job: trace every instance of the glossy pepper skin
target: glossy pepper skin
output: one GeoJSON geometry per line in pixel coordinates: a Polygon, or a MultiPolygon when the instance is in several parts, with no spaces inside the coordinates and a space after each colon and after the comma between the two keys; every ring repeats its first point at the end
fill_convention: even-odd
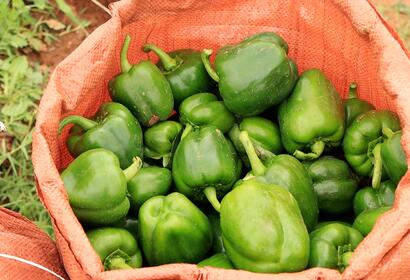
{"type": "Polygon", "coordinates": [[[213,126],[219,129],[224,133],[228,131],[233,126],[235,122],[235,118],[233,114],[225,107],[223,101],[219,101],[216,95],[209,93],[198,93],[187,98],[182,102],[179,108],[180,120],[182,124],[189,124],[194,127],[205,126],[213,126]]]}
{"type": "Polygon", "coordinates": [[[74,160],[61,174],[62,179],[69,198],[69,202],[75,214],[80,221],[87,224],[98,225],[105,225],[113,223],[126,216],[130,206],[127,196],[127,183],[138,171],[141,165],[141,161],[138,157],[127,169],[122,170],[118,159],[112,152],[102,149],[93,149],[83,153],[74,160]]]}
{"type": "Polygon", "coordinates": [[[138,268],[142,266],[142,256],[137,241],[131,233],[124,229],[112,227],[105,227],[87,231],[87,236],[91,244],[103,263],[106,270],[127,269],[138,268]]]}
{"type": "Polygon", "coordinates": [[[146,201],[140,209],[139,216],[139,236],[145,258],[150,266],[172,263],[179,263],[183,262],[190,263],[196,263],[205,258],[212,245],[212,230],[208,218],[187,198],[182,194],[174,192],[166,196],[157,196],[146,201]]]}
{"type": "Polygon", "coordinates": [[[245,149],[240,141],[239,136],[241,131],[246,131],[248,134],[255,149],[257,154],[262,160],[266,160],[282,151],[282,146],[281,142],[279,129],[277,125],[271,121],[265,118],[259,117],[246,117],[248,118],[243,118],[239,124],[235,124],[229,132],[229,136],[242,160],[247,167],[251,166],[250,165],[245,149]]]}
{"type": "Polygon", "coordinates": [[[280,36],[277,34],[273,32],[262,32],[250,36],[244,39],[243,42],[247,42],[255,40],[261,40],[270,41],[277,44],[282,47],[285,51],[287,54],[288,52],[288,45],[284,39],[280,36]]]}
{"type": "Polygon", "coordinates": [[[303,163],[313,182],[313,187],[318,199],[319,211],[328,214],[338,215],[346,213],[350,211],[352,207],[352,201],[358,186],[358,181],[357,179],[350,169],[347,163],[331,156],[325,156],[313,161],[308,161],[303,163]]]}
{"type": "Polygon", "coordinates": [[[223,244],[222,232],[221,229],[220,222],[220,218],[219,214],[215,214],[213,213],[208,215],[208,218],[210,222],[212,227],[213,237],[212,252],[215,254],[221,253],[225,253],[225,248],[223,244]]]}
{"type": "Polygon", "coordinates": [[[144,155],[149,158],[158,159],[162,159],[162,163],[163,167],[171,167],[172,154],[175,150],[180,138],[182,131],[182,126],[180,123],[173,121],[163,121],[147,129],[144,133],[144,155]]]}
{"type": "Polygon", "coordinates": [[[362,234],[357,230],[349,226],[338,223],[331,223],[309,233],[310,239],[310,255],[308,267],[319,267],[330,268],[343,270],[346,263],[345,257],[342,256],[348,252],[353,252],[355,249],[363,239],[362,234]]]}
{"type": "Polygon", "coordinates": [[[297,158],[301,160],[313,160],[319,157],[326,147],[331,148],[337,146],[341,143],[345,129],[345,113],[342,101],[331,82],[320,69],[309,69],[302,73],[291,95],[280,105],[278,115],[280,129],[282,140],[282,144],[289,154],[293,154],[297,158]]]}
{"type": "Polygon", "coordinates": [[[92,119],[88,119],[81,116],[72,115],[65,118],[60,122],[59,134],[65,126],[69,124],[76,124],[71,130],[70,135],[67,140],[67,146],[72,156],[75,157],[88,150],[99,148],[103,148],[111,151],[119,158],[121,167],[126,168],[132,163],[132,159],[137,156],[141,158],[143,154],[142,131],[138,122],[127,108],[121,104],[113,102],[108,102],[101,105],[98,111],[92,119]]]}
{"type": "Polygon", "coordinates": [[[392,206],[394,202],[395,196],[396,185],[392,181],[388,180],[381,183],[379,188],[375,189],[371,187],[366,187],[361,189],[355,194],[353,202],[355,216],[357,216],[364,211],[367,210],[378,208],[385,206],[392,206]]]}
{"type": "Polygon", "coordinates": [[[233,184],[237,181],[241,173],[242,165],[231,142],[226,138],[220,130],[210,126],[206,126],[194,129],[188,125],[185,129],[174,155],[172,169],[172,173],[176,189],[183,194],[195,201],[201,202],[206,198],[219,213],[219,201],[231,188],[233,184]]]}
{"type": "Polygon", "coordinates": [[[382,176],[381,144],[384,140],[383,133],[383,128],[388,128],[393,131],[397,131],[400,130],[400,122],[398,116],[393,112],[386,110],[371,110],[357,117],[347,129],[343,141],[343,150],[347,161],[356,173],[362,176],[372,177],[372,186],[378,189],[382,176]]]}
{"type": "Polygon", "coordinates": [[[358,99],[357,88],[357,84],[355,83],[351,83],[349,87],[349,91],[348,98],[343,101],[345,109],[346,119],[346,128],[350,126],[354,119],[356,118],[363,113],[364,113],[371,110],[375,110],[375,107],[370,103],[366,101],[359,98],[358,99]]]}
{"type": "Polygon", "coordinates": [[[138,172],[132,179],[128,181],[127,185],[131,207],[132,207],[133,211],[138,211],[142,204],[150,198],[155,196],[162,195],[166,195],[170,190],[172,182],[172,176],[171,171],[165,168],[153,166],[141,168],[138,172]]]}
{"type": "Polygon", "coordinates": [[[256,272],[273,273],[301,271],[306,268],[309,258],[309,236],[297,203],[291,194],[285,189],[276,185],[263,183],[255,179],[250,179],[243,181],[223,198],[221,205],[221,223],[224,245],[229,258],[236,268],[256,272]]]}
{"type": "Polygon", "coordinates": [[[377,221],[379,217],[391,209],[391,207],[380,207],[378,208],[365,210],[358,215],[355,220],[353,224],[353,228],[357,229],[363,236],[367,236],[373,228],[377,221]]]}
{"type": "Polygon", "coordinates": [[[229,269],[234,269],[234,268],[231,262],[225,253],[218,253],[198,263],[198,266],[201,267],[209,266],[213,267],[229,269]]]}
{"type": "Polygon", "coordinates": [[[298,75],[296,65],[287,55],[286,50],[269,36],[258,36],[256,35],[252,38],[248,38],[236,45],[228,45],[222,48],[217,52],[214,63],[215,70],[212,68],[208,59],[212,52],[211,50],[204,50],[202,56],[205,67],[210,75],[218,84],[220,93],[227,108],[234,113],[243,116],[251,116],[256,115],[264,111],[268,108],[279,103],[289,95],[297,79],[298,75]]]}
{"type": "Polygon", "coordinates": [[[406,157],[401,144],[402,131],[393,132],[388,128],[382,129],[383,133],[386,138],[381,146],[380,154],[384,170],[385,170],[389,178],[396,184],[398,184],[400,180],[405,174],[408,168],[407,166],[406,157]]]}
{"type": "Polygon", "coordinates": [[[147,44],[142,48],[146,52],[153,51],[158,56],[160,60],[157,64],[168,81],[171,87],[175,103],[180,104],[183,100],[196,93],[209,91],[213,87],[215,83],[208,74],[202,62],[201,56],[201,52],[190,49],[183,49],[174,51],[167,53],[158,47],[152,44],[147,44]]]}
{"type": "Polygon", "coordinates": [[[126,106],[134,115],[143,126],[151,126],[159,121],[167,119],[171,115],[174,104],[171,88],[167,80],[158,68],[158,67],[148,60],[142,61],[132,66],[127,59],[127,54],[131,39],[127,34],[121,53],[121,73],[109,82],[109,91],[112,99],[126,106]]]}
{"type": "MultiPolygon", "coordinates": [[[[239,138],[248,155],[252,170],[251,175],[256,176],[256,180],[269,184],[274,184],[284,188],[290,192],[297,202],[305,224],[308,230],[311,230],[317,223],[319,211],[317,199],[310,176],[302,164],[295,158],[289,155],[284,154],[275,156],[266,161],[265,162],[265,166],[258,157],[248,133],[244,131],[240,133],[239,138]]],[[[248,177],[252,178],[249,173],[248,177]]]]}

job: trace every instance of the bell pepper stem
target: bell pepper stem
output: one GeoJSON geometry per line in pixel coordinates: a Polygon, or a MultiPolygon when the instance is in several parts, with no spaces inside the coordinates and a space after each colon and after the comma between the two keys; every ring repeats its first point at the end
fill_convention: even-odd
{"type": "Polygon", "coordinates": [[[182,135],[181,136],[181,140],[183,140],[189,133],[192,129],[192,126],[190,124],[186,124],[185,130],[184,128],[182,135]]]}
{"type": "Polygon", "coordinates": [[[152,51],[158,56],[162,63],[166,71],[172,71],[178,65],[177,61],[168,54],[162,50],[162,49],[157,46],[153,44],[145,44],[143,47],[143,51],[147,53],[151,51],[152,51]]]}
{"type": "Polygon", "coordinates": [[[296,150],[293,155],[300,160],[313,160],[318,158],[323,152],[325,147],[325,143],[322,141],[316,141],[311,147],[311,152],[307,153],[305,153],[299,150],[296,150]]]}
{"type": "Polygon", "coordinates": [[[209,58],[213,51],[210,49],[204,49],[201,53],[201,59],[205,68],[209,75],[214,81],[219,82],[219,77],[215,70],[212,67],[210,63],[209,58]]]}
{"type": "Polygon", "coordinates": [[[372,186],[374,189],[378,189],[380,185],[381,178],[382,172],[382,168],[381,149],[381,142],[374,147],[373,151],[374,163],[372,179],[372,186]]]}
{"type": "Polygon", "coordinates": [[[357,83],[354,82],[350,84],[349,89],[348,98],[351,99],[356,98],[358,97],[357,90],[357,83]]]}
{"type": "Polygon", "coordinates": [[[263,175],[266,171],[266,167],[265,166],[259,158],[252,143],[247,131],[241,131],[239,137],[240,140],[245,149],[247,155],[250,163],[251,165],[252,171],[255,176],[263,175]]]}
{"type": "Polygon", "coordinates": [[[130,44],[131,40],[131,38],[129,34],[127,34],[125,38],[124,43],[122,47],[120,55],[120,60],[122,74],[127,72],[131,69],[131,65],[127,57],[130,44]]]}
{"type": "Polygon", "coordinates": [[[128,269],[134,269],[129,265],[127,264],[123,258],[119,257],[116,257],[111,259],[109,264],[108,266],[108,270],[128,269]]]}
{"type": "Polygon", "coordinates": [[[203,191],[206,197],[213,207],[219,214],[220,211],[220,202],[218,201],[215,187],[206,187],[203,191]]]}
{"type": "Polygon", "coordinates": [[[123,173],[125,177],[127,182],[131,180],[139,171],[142,167],[143,163],[140,157],[135,157],[132,164],[124,170],[123,169],[123,173]]]}
{"type": "Polygon", "coordinates": [[[387,137],[388,138],[392,138],[395,133],[389,128],[387,127],[383,127],[382,130],[383,135],[387,137]]]}
{"type": "Polygon", "coordinates": [[[69,124],[75,124],[81,127],[82,129],[87,130],[91,129],[97,126],[99,124],[98,123],[94,121],[81,116],[73,115],[69,116],[68,116],[61,121],[59,125],[58,132],[58,134],[61,134],[62,131],[65,126],[69,124]]]}

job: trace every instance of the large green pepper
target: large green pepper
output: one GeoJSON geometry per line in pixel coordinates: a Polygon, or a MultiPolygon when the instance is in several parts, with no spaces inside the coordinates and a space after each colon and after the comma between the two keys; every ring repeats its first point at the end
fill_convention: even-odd
{"type": "MultiPolygon", "coordinates": [[[[288,190],[293,196],[297,202],[308,230],[310,230],[316,225],[318,218],[319,210],[316,196],[313,188],[312,181],[308,173],[301,163],[295,158],[289,155],[284,154],[275,156],[266,161],[266,167],[262,162],[257,155],[247,131],[242,131],[239,137],[242,144],[245,149],[252,167],[252,175],[256,176],[256,179],[267,184],[275,184],[288,190]]],[[[250,175],[247,176],[249,179],[250,175]]]]}
{"type": "Polygon", "coordinates": [[[371,187],[366,187],[361,189],[356,193],[354,197],[353,204],[354,211],[356,216],[366,210],[372,209],[379,208],[383,206],[392,206],[394,202],[395,196],[396,185],[392,181],[388,180],[381,183],[379,188],[375,189],[371,187]]]}
{"type": "Polygon", "coordinates": [[[179,104],[186,98],[197,93],[209,91],[213,87],[214,82],[208,74],[201,60],[201,52],[190,49],[185,49],[177,50],[167,53],[158,47],[152,44],[146,44],[142,49],[146,52],[152,51],[157,54],[160,60],[157,64],[167,79],[171,87],[175,103],[179,104]]]}
{"type": "Polygon", "coordinates": [[[69,202],[75,214],[79,220],[87,224],[102,225],[110,224],[115,222],[126,216],[129,209],[130,203],[127,197],[127,183],[138,171],[141,165],[141,161],[138,157],[126,170],[121,170],[119,160],[112,152],[102,149],[93,149],[83,153],[74,160],[61,174],[62,179],[69,198],[69,202]]]}
{"type": "Polygon", "coordinates": [[[137,240],[134,237],[130,232],[124,229],[111,227],[104,227],[87,231],[87,236],[91,244],[103,263],[106,270],[127,269],[138,268],[142,266],[142,256],[138,246],[137,240]]]}
{"type": "Polygon", "coordinates": [[[320,212],[337,215],[346,213],[350,211],[352,207],[352,201],[358,186],[358,181],[356,177],[350,169],[347,163],[331,156],[325,156],[313,161],[309,161],[303,163],[313,181],[313,186],[317,196],[320,212]]]}
{"type": "Polygon", "coordinates": [[[172,173],[175,185],[177,190],[195,201],[201,202],[206,197],[215,209],[219,212],[219,201],[231,188],[241,174],[242,165],[231,142],[226,138],[221,131],[213,127],[206,126],[195,129],[187,125],[180,142],[175,152],[173,160],[172,173]]]}
{"type": "Polygon", "coordinates": [[[344,134],[345,128],[345,112],[343,106],[342,100],[330,80],[326,77],[324,73],[318,69],[309,69],[302,73],[291,95],[280,105],[278,115],[281,134],[283,144],[286,150],[300,160],[312,160],[318,158],[322,153],[326,146],[330,148],[340,144],[344,134]]]}
{"type": "Polygon", "coordinates": [[[398,131],[394,133],[390,128],[384,127],[382,130],[384,135],[387,139],[383,143],[381,146],[381,158],[384,169],[391,180],[396,184],[398,184],[401,178],[406,174],[407,168],[406,156],[404,152],[401,144],[401,140],[402,132],[398,131]]]}
{"type": "Polygon", "coordinates": [[[346,262],[344,254],[348,252],[353,252],[355,249],[363,239],[362,234],[357,230],[349,226],[338,223],[331,223],[311,232],[310,235],[310,252],[309,267],[313,267],[338,268],[343,271],[346,262]]]}
{"type": "Polygon", "coordinates": [[[224,133],[228,131],[233,126],[235,122],[235,118],[233,114],[226,108],[223,102],[218,100],[216,95],[209,93],[198,93],[187,98],[182,102],[179,108],[180,119],[181,123],[185,124],[189,124],[195,127],[200,126],[207,126],[205,125],[213,126],[219,129],[224,133]]]}
{"type": "Polygon", "coordinates": [[[170,263],[179,263],[183,262],[192,263],[196,263],[202,260],[208,253],[212,245],[212,230],[208,218],[189,200],[182,194],[174,192],[166,196],[157,196],[150,199],[143,204],[139,212],[139,234],[140,240],[144,254],[149,265],[158,265],[170,263]]]}
{"type": "Polygon", "coordinates": [[[219,214],[218,214],[213,213],[208,215],[208,218],[211,224],[213,233],[213,237],[212,252],[215,254],[221,253],[225,253],[225,249],[223,243],[222,234],[220,224],[220,218],[219,214]]]}
{"type": "Polygon", "coordinates": [[[382,175],[381,148],[381,144],[384,140],[383,133],[383,128],[388,128],[394,131],[400,130],[400,122],[398,116],[393,112],[385,110],[375,111],[377,110],[371,110],[357,117],[347,129],[343,141],[343,148],[346,160],[357,174],[364,176],[373,177],[372,182],[372,186],[378,189],[382,175]]]}
{"type": "Polygon", "coordinates": [[[172,176],[171,171],[165,168],[154,166],[150,166],[140,169],[139,171],[132,179],[127,182],[128,190],[131,206],[136,212],[140,208],[145,201],[152,197],[160,195],[166,195],[169,191],[171,187],[172,181],[172,176]]]}
{"type": "Polygon", "coordinates": [[[380,207],[378,208],[365,210],[358,215],[354,221],[353,226],[353,228],[358,229],[356,230],[360,231],[363,236],[367,236],[373,228],[377,221],[379,217],[391,209],[391,207],[380,207]]]}
{"type": "Polygon", "coordinates": [[[156,124],[148,129],[144,132],[144,156],[149,158],[158,159],[162,159],[162,165],[165,167],[169,167],[171,164],[172,154],[176,147],[180,139],[180,136],[182,132],[182,126],[180,123],[173,121],[165,121],[156,124]]]}
{"type": "Polygon", "coordinates": [[[349,91],[348,98],[344,100],[344,104],[346,117],[346,128],[350,126],[353,121],[361,114],[371,110],[374,110],[375,108],[372,104],[366,101],[359,98],[358,99],[357,88],[357,84],[355,83],[351,83],[349,87],[349,91]]]}
{"type": "Polygon", "coordinates": [[[224,245],[228,256],[236,268],[257,272],[273,273],[301,271],[306,268],[309,258],[309,236],[297,203],[291,194],[284,188],[271,184],[267,184],[253,179],[243,181],[223,198],[221,205],[221,223],[224,245]]]}
{"type": "Polygon", "coordinates": [[[59,134],[65,126],[69,124],[76,124],[71,130],[70,135],[67,140],[67,146],[72,156],[75,157],[88,150],[99,148],[103,148],[111,151],[119,158],[121,167],[124,168],[128,166],[132,163],[132,159],[137,156],[141,158],[143,153],[142,146],[142,131],[138,122],[127,108],[121,104],[112,102],[108,102],[101,105],[93,120],[85,118],[81,116],[72,115],[65,118],[60,122],[59,134]]]}
{"type": "Polygon", "coordinates": [[[140,123],[145,126],[151,126],[161,120],[165,120],[171,115],[174,104],[171,88],[167,80],[158,68],[153,63],[148,60],[142,61],[132,66],[127,59],[127,53],[130,45],[131,37],[127,34],[121,53],[121,68],[122,72],[109,82],[109,91],[112,99],[117,102],[121,103],[127,107],[137,118],[140,123]]]}
{"type": "Polygon", "coordinates": [[[208,59],[212,52],[211,50],[204,50],[202,56],[205,67],[212,78],[218,83],[220,93],[227,108],[233,113],[244,116],[249,116],[256,115],[264,111],[268,108],[281,102],[291,91],[296,81],[298,75],[296,66],[293,61],[288,58],[284,48],[269,36],[254,36],[253,38],[249,38],[236,45],[229,45],[222,48],[217,52],[214,64],[216,69],[213,70],[208,59]]]}
{"type": "Polygon", "coordinates": [[[198,263],[198,266],[201,267],[209,266],[213,267],[229,269],[234,269],[234,268],[231,262],[225,253],[218,253],[198,263]]]}
{"type": "Polygon", "coordinates": [[[250,165],[245,149],[240,141],[239,136],[241,131],[246,131],[249,136],[258,156],[263,160],[267,160],[268,158],[272,157],[276,154],[279,154],[282,150],[282,146],[281,142],[279,129],[277,125],[271,121],[265,118],[259,117],[248,117],[243,119],[238,125],[235,124],[229,132],[229,136],[242,160],[247,167],[251,166],[250,165]]]}

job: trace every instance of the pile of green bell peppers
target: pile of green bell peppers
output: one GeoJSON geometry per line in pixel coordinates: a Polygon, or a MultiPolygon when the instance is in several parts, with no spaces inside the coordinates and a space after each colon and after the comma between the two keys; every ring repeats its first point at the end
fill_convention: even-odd
{"type": "Polygon", "coordinates": [[[60,172],[72,211],[86,230],[86,235],[106,270],[129,269],[173,263],[197,263],[198,268],[239,269],[263,273],[297,272],[312,267],[322,267],[344,271],[361,242],[394,205],[396,188],[407,171],[406,154],[401,144],[403,133],[398,115],[390,110],[378,110],[369,102],[360,98],[359,84],[351,82],[344,100],[325,72],[314,68],[299,73],[296,63],[289,55],[289,46],[283,38],[274,32],[263,32],[246,37],[242,41],[219,48],[211,65],[211,49],[195,50],[190,48],[167,51],[150,42],[141,47],[144,52],[153,52],[160,59],[155,63],[148,59],[131,64],[127,57],[132,38],[127,34],[120,55],[121,70],[107,85],[112,102],[102,103],[91,118],[69,113],[63,117],[58,130],[73,161],[60,172]]]}

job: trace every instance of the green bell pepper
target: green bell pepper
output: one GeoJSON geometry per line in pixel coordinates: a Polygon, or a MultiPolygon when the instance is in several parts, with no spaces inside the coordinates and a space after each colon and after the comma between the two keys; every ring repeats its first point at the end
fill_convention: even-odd
{"type": "Polygon", "coordinates": [[[357,84],[355,83],[351,83],[349,87],[349,91],[348,98],[343,101],[345,109],[346,121],[346,128],[350,126],[353,121],[361,114],[371,110],[375,110],[375,107],[370,103],[366,101],[359,98],[358,99],[357,88],[357,84]]]}
{"type": "Polygon", "coordinates": [[[93,120],[82,117],[83,116],[72,115],[65,118],[60,122],[59,130],[59,134],[67,124],[75,124],[72,129],[67,141],[67,146],[72,156],[75,157],[88,150],[99,148],[103,148],[111,151],[119,158],[121,167],[125,168],[131,164],[134,157],[142,157],[143,152],[142,131],[138,122],[127,108],[121,104],[112,102],[108,102],[101,105],[93,120]]]}
{"type": "Polygon", "coordinates": [[[310,235],[310,252],[309,267],[339,268],[340,270],[344,270],[344,266],[348,263],[348,259],[351,254],[343,256],[346,252],[353,252],[355,249],[363,239],[362,234],[357,230],[349,226],[338,223],[331,223],[311,232],[310,235]]]}
{"type": "Polygon", "coordinates": [[[241,131],[247,131],[249,136],[258,156],[263,160],[266,160],[275,155],[281,153],[282,147],[279,129],[277,125],[271,121],[265,118],[259,117],[248,117],[243,119],[239,124],[235,124],[229,132],[229,136],[242,160],[247,167],[251,166],[250,165],[245,149],[240,141],[239,136],[241,131]]]}
{"type": "Polygon", "coordinates": [[[398,116],[393,112],[385,110],[375,111],[377,110],[372,110],[358,116],[347,129],[343,141],[343,150],[347,161],[356,173],[362,176],[372,177],[372,185],[375,189],[379,187],[382,176],[381,148],[381,144],[384,140],[382,129],[387,127],[393,131],[397,131],[400,130],[400,122],[398,116]]]}
{"type": "Polygon", "coordinates": [[[373,228],[377,221],[379,217],[391,209],[391,207],[380,207],[378,208],[365,210],[358,215],[355,220],[353,224],[353,228],[358,229],[356,230],[360,231],[363,236],[367,236],[373,228]]]}
{"type": "Polygon", "coordinates": [[[149,158],[158,159],[162,159],[162,167],[170,167],[172,163],[172,156],[174,151],[176,147],[179,142],[182,131],[182,126],[180,123],[173,121],[165,121],[156,124],[148,129],[144,132],[144,156],[149,158]]]}
{"type": "Polygon", "coordinates": [[[379,188],[375,189],[371,187],[366,187],[358,191],[355,195],[353,201],[355,216],[357,216],[361,213],[366,210],[378,208],[385,206],[392,206],[394,202],[395,196],[396,185],[392,181],[388,180],[381,183],[379,188]]]}
{"type": "Polygon", "coordinates": [[[212,252],[215,254],[221,253],[225,253],[225,249],[223,243],[221,228],[220,223],[220,218],[219,214],[215,214],[213,213],[208,215],[208,218],[210,222],[212,227],[213,237],[212,252]]]}
{"type": "Polygon", "coordinates": [[[218,212],[220,205],[218,199],[222,198],[232,187],[232,186],[238,179],[241,173],[242,165],[231,142],[226,138],[220,130],[210,126],[206,126],[194,129],[188,124],[182,136],[173,158],[172,173],[176,189],[181,193],[194,200],[200,202],[206,198],[218,212]]]}
{"type": "Polygon", "coordinates": [[[387,139],[383,141],[383,143],[381,146],[380,154],[384,170],[385,170],[389,178],[397,185],[403,176],[404,176],[408,169],[406,160],[406,156],[404,152],[402,147],[401,142],[402,131],[393,132],[390,128],[384,127],[382,131],[384,135],[387,139]]]}
{"type": "Polygon", "coordinates": [[[142,266],[142,259],[141,252],[139,249],[137,241],[131,233],[124,229],[111,227],[105,227],[101,228],[95,229],[86,232],[88,238],[92,246],[100,258],[104,265],[105,270],[127,269],[138,268],[142,266]]]}
{"type": "Polygon", "coordinates": [[[212,53],[212,50],[204,50],[202,54],[203,62],[209,74],[218,84],[220,93],[227,108],[234,113],[243,116],[251,116],[256,115],[264,111],[268,108],[279,103],[289,95],[297,79],[298,75],[296,65],[288,56],[284,48],[269,36],[256,36],[251,39],[248,38],[236,45],[229,45],[222,48],[217,52],[214,63],[215,71],[212,67],[209,61],[209,57],[212,53]]]}
{"type": "Polygon", "coordinates": [[[319,211],[317,200],[311,179],[308,173],[301,163],[295,158],[289,155],[284,154],[275,156],[266,161],[266,167],[258,157],[247,131],[241,131],[239,137],[242,144],[245,149],[252,167],[252,173],[246,176],[248,178],[252,178],[251,174],[256,177],[256,179],[264,183],[277,185],[284,188],[290,192],[298,203],[302,216],[308,230],[311,230],[317,223],[319,211]]]}
{"type": "Polygon", "coordinates": [[[189,200],[182,194],[174,192],[166,196],[157,196],[150,199],[145,202],[140,209],[139,214],[139,234],[140,240],[144,254],[149,265],[158,265],[170,263],[179,263],[183,262],[190,263],[196,263],[202,260],[208,253],[212,245],[212,230],[208,218],[189,200]]]}
{"type": "Polygon", "coordinates": [[[100,225],[107,225],[115,222],[126,216],[130,206],[130,203],[127,197],[127,183],[138,171],[141,165],[141,161],[138,157],[126,170],[121,170],[119,160],[112,152],[102,149],[93,149],[83,153],[74,160],[61,174],[62,179],[69,198],[69,202],[75,214],[80,221],[87,224],[100,225]]]}
{"type": "Polygon", "coordinates": [[[132,66],[127,59],[127,53],[130,45],[131,37],[127,35],[121,51],[121,68],[122,72],[109,82],[109,89],[110,95],[113,101],[121,103],[127,107],[136,117],[141,124],[145,126],[151,126],[159,121],[167,119],[172,113],[174,102],[170,85],[166,78],[154,64],[148,60],[142,61],[132,66]]]}
{"type": "Polygon", "coordinates": [[[133,211],[137,212],[144,202],[151,198],[155,196],[162,195],[166,195],[170,190],[172,182],[172,176],[171,171],[165,168],[154,166],[148,166],[150,167],[145,167],[139,170],[137,174],[127,183],[128,190],[130,203],[133,211]]]}
{"type": "Polygon", "coordinates": [[[277,44],[285,50],[286,54],[288,53],[288,45],[286,41],[280,36],[277,34],[273,32],[262,32],[250,36],[244,39],[242,42],[248,42],[256,40],[261,40],[270,41],[277,44]]]}
{"type": "Polygon", "coordinates": [[[224,245],[229,258],[236,268],[248,270],[254,272],[275,273],[300,271],[306,268],[309,258],[309,236],[297,203],[291,194],[284,188],[271,184],[267,184],[254,179],[245,180],[225,196],[221,203],[221,225],[224,245]]]}
{"type": "Polygon", "coordinates": [[[201,267],[209,266],[213,267],[229,269],[234,269],[234,268],[231,262],[225,253],[218,253],[198,263],[198,266],[201,267]]]}
{"type": "Polygon", "coordinates": [[[342,100],[331,82],[320,69],[309,69],[302,73],[291,95],[280,105],[278,115],[280,129],[283,145],[289,154],[293,154],[297,158],[301,160],[313,160],[319,157],[323,152],[326,147],[331,148],[337,146],[341,143],[345,129],[345,112],[343,106],[342,100]]]}
{"type": "Polygon", "coordinates": [[[177,50],[167,53],[158,47],[152,44],[146,44],[143,48],[144,52],[148,52],[153,51],[158,56],[160,60],[157,64],[167,79],[171,87],[175,103],[179,104],[188,97],[200,92],[205,92],[210,90],[214,86],[214,82],[208,74],[202,62],[201,56],[201,52],[190,49],[185,49],[177,50]]]}
{"type": "Polygon", "coordinates": [[[213,94],[209,93],[198,93],[187,98],[182,102],[179,108],[180,120],[182,124],[189,124],[195,127],[204,126],[213,126],[219,129],[224,133],[228,131],[233,126],[235,122],[235,118],[233,114],[227,109],[222,101],[218,101],[217,96],[213,94]]]}
{"type": "Polygon", "coordinates": [[[308,161],[303,163],[313,181],[313,187],[318,199],[319,211],[325,213],[333,215],[338,215],[348,213],[352,207],[352,201],[358,186],[358,181],[355,175],[354,175],[345,161],[329,156],[324,156],[314,161],[308,161]]]}

